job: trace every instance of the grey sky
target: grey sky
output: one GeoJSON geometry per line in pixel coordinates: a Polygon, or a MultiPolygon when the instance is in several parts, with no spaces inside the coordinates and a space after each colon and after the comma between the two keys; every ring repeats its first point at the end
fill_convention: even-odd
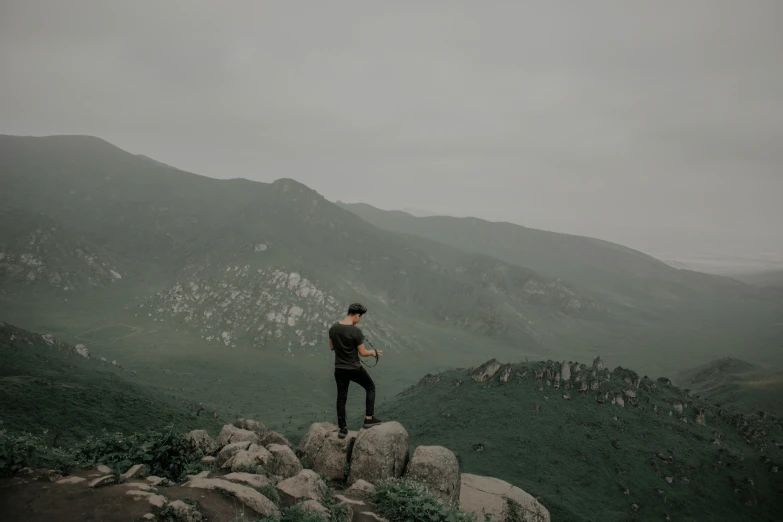
{"type": "Polygon", "coordinates": [[[90,134],[186,170],[221,178],[242,177],[264,181],[291,176],[333,200],[361,201],[385,208],[416,207],[438,212],[510,221],[529,226],[606,238],[651,252],[783,252],[783,2],[702,0],[487,2],[341,2],[76,1],[0,0],[0,132],[14,134],[90,134]]]}

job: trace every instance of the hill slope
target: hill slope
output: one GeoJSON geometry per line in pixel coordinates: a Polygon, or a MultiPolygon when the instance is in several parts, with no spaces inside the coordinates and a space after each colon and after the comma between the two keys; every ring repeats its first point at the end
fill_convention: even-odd
{"type": "Polygon", "coordinates": [[[674,382],[683,387],[688,388],[701,397],[729,408],[751,414],[761,411],[767,411],[783,417],[783,370],[767,369],[735,358],[722,358],[676,374],[673,378],[674,382]]]}
{"type": "Polygon", "coordinates": [[[493,366],[495,373],[480,370],[476,374],[492,375],[489,380],[476,383],[468,369],[429,375],[385,405],[378,414],[405,423],[411,434],[413,444],[441,444],[458,453],[465,473],[492,474],[524,489],[548,507],[555,521],[687,520],[766,521],[775,519],[783,508],[783,475],[777,472],[783,460],[783,420],[771,416],[747,418],[693,397],[662,379],[655,381],[619,367],[609,372],[599,360],[591,367],[570,362],[565,376],[562,364],[549,362],[493,366]]]}
{"type": "Polygon", "coordinates": [[[171,424],[181,431],[202,426],[218,427],[218,422],[206,410],[197,416],[197,402],[178,400],[158,390],[129,382],[127,371],[98,356],[91,356],[82,345],[72,346],[48,335],[34,334],[0,322],[0,428],[13,432],[27,431],[39,435],[48,430],[50,443],[67,443],[98,433],[103,429],[128,433],[148,426],[153,429],[161,429],[171,424]]]}

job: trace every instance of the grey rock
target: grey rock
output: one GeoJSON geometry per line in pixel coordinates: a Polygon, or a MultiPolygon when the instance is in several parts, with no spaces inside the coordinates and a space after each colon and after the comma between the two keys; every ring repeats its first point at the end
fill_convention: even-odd
{"type": "Polygon", "coordinates": [[[229,425],[224,425],[218,437],[217,442],[218,446],[222,448],[227,445],[238,442],[245,442],[245,441],[256,444],[260,444],[261,440],[258,434],[252,431],[238,428],[235,426],[228,424],[229,425]]]}
{"type": "Polygon", "coordinates": [[[472,373],[472,378],[477,382],[484,382],[488,381],[500,370],[501,364],[495,359],[491,359],[483,364],[472,373]]]}
{"type": "Polygon", "coordinates": [[[239,451],[248,449],[251,445],[251,441],[244,441],[230,444],[223,447],[218,454],[216,464],[222,467],[222,465],[232,457],[239,451]]]}
{"type": "Polygon", "coordinates": [[[460,506],[462,510],[476,515],[478,519],[484,521],[483,512],[488,513],[490,521],[499,522],[506,520],[507,498],[519,504],[523,514],[523,520],[531,522],[550,522],[550,515],[547,509],[533,497],[521,489],[499,479],[468,474],[461,474],[460,506]]]}
{"type": "Polygon", "coordinates": [[[349,432],[346,438],[342,439],[338,438],[338,426],[328,423],[313,423],[307,434],[302,440],[296,451],[297,456],[305,462],[309,468],[321,474],[329,481],[339,481],[344,479],[345,467],[357,436],[357,432],[353,431],[349,432]]]}
{"type": "Polygon", "coordinates": [[[120,480],[124,482],[125,481],[137,478],[144,478],[147,474],[147,469],[145,465],[141,464],[138,464],[133,466],[127,471],[121,475],[120,480]]]}
{"type": "Polygon", "coordinates": [[[88,484],[90,488],[95,488],[116,483],[116,477],[112,475],[106,475],[101,477],[100,477],[93,480],[88,484]]]}
{"type": "Polygon", "coordinates": [[[328,491],[328,487],[324,481],[312,470],[301,470],[298,474],[280,482],[275,486],[278,492],[284,505],[289,506],[309,499],[319,501],[328,491]]]}
{"type": "Polygon", "coordinates": [[[178,520],[184,522],[202,522],[204,519],[203,515],[194,507],[180,500],[176,500],[169,503],[168,507],[175,511],[178,516],[178,520]]]}
{"type": "Polygon", "coordinates": [[[209,478],[200,478],[189,481],[182,486],[184,487],[209,490],[220,490],[231,494],[246,506],[252,509],[261,516],[274,516],[279,515],[279,510],[269,499],[251,487],[221,479],[209,478]]]}
{"type": "Polygon", "coordinates": [[[363,498],[367,498],[375,492],[376,490],[375,486],[364,480],[358,480],[345,491],[346,494],[356,497],[363,498]]]}
{"type": "Polygon", "coordinates": [[[271,453],[264,447],[253,444],[246,450],[241,450],[236,453],[220,467],[224,469],[230,469],[233,471],[240,471],[244,469],[253,469],[257,467],[265,468],[272,457],[271,453]]]}
{"type": "Polygon", "coordinates": [[[234,472],[224,476],[223,479],[233,482],[245,484],[255,488],[262,488],[272,484],[268,477],[263,475],[240,472],[234,472]]]}
{"type": "Polygon", "coordinates": [[[213,455],[218,451],[219,447],[217,442],[204,430],[193,430],[184,436],[184,438],[189,444],[193,451],[200,451],[206,455],[213,455]]]}
{"type": "Polygon", "coordinates": [[[373,484],[381,479],[401,477],[404,472],[409,458],[409,435],[403,426],[397,421],[383,423],[369,429],[362,430],[357,437],[352,451],[350,472],[347,483],[348,487],[361,479],[373,484]]]}
{"type": "Polygon", "coordinates": [[[418,446],[414,451],[406,472],[407,476],[428,486],[431,491],[449,502],[459,500],[461,480],[457,458],[453,452],[444,447],[438,446],[418,446]]]}
{"type": "Polygon", "coordinates": [[[271,454],[266,465],[267,471],[272,474],[286,479],[297,475],[303,468],[301,464],[292,449],[288,445],[274,444],[267,445],[267,451],[271,454]]]}

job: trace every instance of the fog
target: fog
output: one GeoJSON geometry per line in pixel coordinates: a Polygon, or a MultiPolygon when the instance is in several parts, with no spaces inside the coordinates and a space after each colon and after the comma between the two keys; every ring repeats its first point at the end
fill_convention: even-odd
{"type": "Polygon", "coordinates": [[[385,209],[414,208],[428,212],[509,221],[527,226],[609,239],[665,257],[682,258],[701,254],[783,256],[783,60],[783,3],[778,1],[534,2],[247,2],[141,1],[133,2],[4,0],[0,7],[0,133],[25,135],[90,134],[180,168],[219,178],[241,177],[262,181],[292,176],[333,200],[368,203],[385,209]]]}

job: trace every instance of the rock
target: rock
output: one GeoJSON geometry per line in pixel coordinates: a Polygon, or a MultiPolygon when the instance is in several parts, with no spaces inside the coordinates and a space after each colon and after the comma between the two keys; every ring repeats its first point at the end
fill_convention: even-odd
{"type": "Polygon", "coordinates": [[[327,493],[328,488],[325,482],[319,477],[317,473],[311,470],[301,470],[296,476],[283,480],[275,486],[280,495],[282,501],[285,506],[289,506],[304,500],[310,499],[318,501],[327,493]]]}
{"type": "Polygon", "coordinates": [[[232,482],[243,483],[255,488],[262,488],[271,485],[271,481],[267,477],[263,475],[239,472],[234,472],[223,476],[224,479],[232,482]]]}
{"type": "Polygon", "coordinates": [[[169,481],[165,478],[163,478],[155,476],[149,476],[145,478],[147,479],[146,480],[150,485],[155,486],[159,486],[164,485],[169,481]]]}
{"type": "Polygon", "coordinates": [[[482,511],[487,512],[490,521],[503,521],[507,512],[507,498],[519,504],[524,520],[546,522],[550,522],[550,515],[547,509],[533,497],[524,491],[510,484],[499,479],[468,474],[461,474],[460,506],[462,510],[476,515],[479,520],[484,520],[482,511]]]}
{"type": "Polygon", "coordinates": [[[358,480],[362,479],[373,484],[381,479],[401,477],[408,463],[409,453],[409,436],[406,430],[399,422],[392,421],[383,423],[377,426],[361,431],[357,437],[353,449],[351,459],[351,468],[347,483],[348,487],[358,480]]]}
{"type": "Polygon", "coordinates": [[[214,455],[220,448],[217,442],[204,430],[193,430],[184,436],[184,438],[190,445],[193,451],[199,451],[205,455],[214,455]]]}
{"type": "Polygon", "coordinates": [[[341,439],[337,436],[338,430],[336,425],[328,423],[313,423],[307,434],[302,440],[296,451],[296,455],[311,469],[323,475],[327,481],[343,481],[345,472],[345,466],[351,452],[358,433],[352,430],[345,439],[341,439]]]}
{"type": "Polygon", "coordinates": [[[674,410],[678,415],[682,415],[683,413],[683,404],[678,402],[676,404],[675,402],[672,406],[674,410]]]}
{"type": "Polygon", "coordinates": [[[571,372],[570,365],[565,361],[563,361],[561,367],[560,377],[562,381],[566,382],[570,380],[571,376],[571,372]]]}
{"type": "Polygon", "coordinates": [[[203,515],[194,507],[180,500],[176,500],[169,503],[168,507],[177,513],[177,520],[183,522],[202,522],[204,519],[203,515]]]}
{"type": "Polygon", "coordinates": [[[252,509],[262,516],[275,516],[279,515],[279,510],[269,499],[251,487],[231,482],[223,479],[205,478],[199,478],[187,482],[182,486],[196,489],[219,490],[232,494],[238,500],[248,507],[252,509]]]}
{"type": "Polygon", "coordinates": [[[188,475],[186,476],[187,480],[192,480],[209,477],[209,476],[211,472],[206,470],[194,475],[188,475]]]}
{"type": "Polygon", "coordinates": [[[126,496],[127,495],[135,497],[137,500],[142,498],[146,498],[151,505],[158,508],[162,508],[166,503],[167,501],[165,497],[150,492],[138,490],[130,490],[126,492],[126,496]]]}
{"type": "Polygon", "coordinates": [[[150,513],[146,513],[146,514],[142,516],[142,519],[147,520],[154,521],[156,518],[154,514],[150,513]]]}
{"type": "Polygon", "coordinates": [[[369,498],[376,490],[375,486],[364,480],[358,480],[345,491],[346,494],[362,498],[369,498]]]}
{"type": "Polygon", "coordinates": [[[483,364],[477,369],[471,375],[473,379],[477,382],[485,382],[490,380],[497,373],[501,366],[501,365],[497,360],[493,358],[483,364]]]}
{"type": "Polygon", "coordinates": [[[625,389],[624,392],[625,396],[629,398],[635,398],[636,396],[636,395],[635,391],[629,389],[625,389]]]}
{"type": "Polygon", "coordinates": [[[147,469],[145,465],[141,464],[133,465],[128,471],[121,475],[120,480],[122,482],[136,478],[144,478],[147,474],[147,469]]]}
{"type": "Polygon", "coordinates": [[[622,395],[618,394],[619,395],[616,395],[612,402],[620,407],[624,407],[624,402],[625,402],[622,395]]]}
{"type": "Polygon", "coordinates": [[[224,425],[218,437],[217,442],[218,446],[222,448],[230,444],[240,442],[247,442],[255,444],[258,444],[262,441],[258,434],[252,431],[238,428],[230,424],[224,425]]]}
{"type": "Polygon", "coordinates": [[[105,465],[98,465],[96,468],[97,471],[103,474],[108,474],[112,473],[112,469],[105,465]]]}
{"type": "Polygon", "coordinates": [[[280,434],[273,431],[269,431],[265,436],[261,438],[259,444],[263,446],[269,446],[270,444],[274,444],[285,445],[290,447],[291,445],[287,438],[280,434]]]}
{"type": "Polygon", "coordinates": [[[227,461],[222,466],[223,469],[230,469],[233,471],[241,471],[244,469],[248,469],[252,470],[258,467],[265,468],[272,457],[271,453],[264,447],[253,444],[246,450],[241,450],[236,453],[227,461]]]}
{"type": "Polygon", "coordinates": [[[81,483],[87,481],[84,478],[76,476],[69,476],[71,477],[62,478],[56,481],[57,484],[76,484],[81,483]]]}
{"type": "Polygon", "coordinates": [[[89,358],[90,354],[88,350],[85,346],[84,344],[76,344],[74,348],[77,354],[85,358],[89,358]]]}
{"type": "Polygon", "coordinates": [[[374,506],[364,499],[346,495],[337,494],[333,497],[340,504],[342,508],[348,511],[348,515],[347,519],[353,522],[389,522],[389,521],[373,512],[374,506]]]}
{"type": "Polygon", "coordinates": [[[597,356],[594,360],[592,366],[593,370],[596,371],[601,371],[605,369],[606,369],[605,363],[603,361],[600,356],[597,356]]]}
{"type": "Polygon", "coordinates": [[[504,383],[508,382],[510,375],[511,377],[512,370],[511,366],[506,366],[501,372],[499,378],[500,382],[504,383]]]}
{"type": "Polygon", "coordinates": [[[221,466],[238,452],[242,450],[246,450],[250,447],[251,443],[250,441],[245,441],[241,442],[238,442],[227,445],[221,449],[217,456],[216,465],[221,466]]]}
{"type": "Polygon", "coordinates": [[[302,509],[306,511],[310,511],[320,513],[327,516],[327,519],[330,511],[321,504],[315,500],[309,499],[299,504],[302,509]]]}
{"type": "Polygon", "coordinates": [[[700,411],[696,416],[695,422],[700,425],[706,426],[706,414],[704,411],[700,411]]]}
{"type": "Polygon", "coordinates": [[[285,478],[293,477],[299,473],[303,468],[292,449],[288,445],[275,444],[271,444],[266,448],[271,455],[268,460],[266,467],[269,473],[285,478]]]}
{"type": "Polygon", "coordinates": [[[446,448],[439,446],[417,446],[414,451],[405,475],[427,485],[431,491],[447,501],[458,501],[460,492],[460,485],[461,481],[458,462],[454,453],[446,448]]]}
{"type": "Polygon", "coordinates": [[[106,475],[95,479],[88,484],[90,488],[95,488],[115,483],[117,478],[113,475],[106,475]]]}
{"type": "Polygon", "coordinates": [[[217,459],[216,457],[212,456],[206,456],[201,459],[201,463],[205,465],[216,465],[217,459]]]}

